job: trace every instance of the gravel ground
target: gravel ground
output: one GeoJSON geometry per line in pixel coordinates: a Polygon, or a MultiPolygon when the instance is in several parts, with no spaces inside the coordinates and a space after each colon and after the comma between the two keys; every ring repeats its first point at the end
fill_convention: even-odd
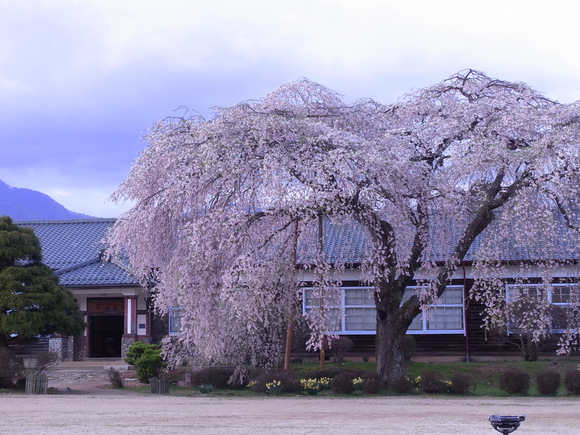
{"type": "Polygon", "coordinates": [[[166,396],[102,389],[72,390],[67,393],[48,395],[34,395],[8,394],[0,396],[2,415],[1,434],[259,434],[496,434],[487,418],[494,414],[527,416],[516,434],[567,434],[580,433],[580,400],[565,398],[544,399],[532,398],[467,398],[453,399],[442,397],[376,397],[344,398],[307,396],[287,397],[257,397],[253,398],[196,396],[166,396]]]}
{"type": "MultiPolygon", "coordinates": [[[[250,398],[206,396],[199,394],[188,397],[173,395],[156,395],[111,389],[106,369],[72,370],[62,368],[48,371],[49,387],[53,394],[41,395],[8,394],[0,395],[0,408],[2,412],[0,434],[108,434],[312,434],[471,434],[497,434],[488,421],[490,415],[526,415],[526,419],[515,433],[519,435],[532,434],[580,434],[580,398],[461,398],[412,396],[408,397],[324,397],[314,396],[254,397],[250,398]]],[[[128,385],[137,385],[133,371],[123,370],[128,385]]]]}

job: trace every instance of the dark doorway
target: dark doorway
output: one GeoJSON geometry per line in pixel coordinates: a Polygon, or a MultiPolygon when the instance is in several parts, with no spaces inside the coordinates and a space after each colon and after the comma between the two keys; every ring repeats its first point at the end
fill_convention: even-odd
{"type": "Polygon", "coordinates": [[[95,315],[89,318],[90,355],[90,357],[121,357],[121,345],[124,323],[124,315],[95,315]]]}

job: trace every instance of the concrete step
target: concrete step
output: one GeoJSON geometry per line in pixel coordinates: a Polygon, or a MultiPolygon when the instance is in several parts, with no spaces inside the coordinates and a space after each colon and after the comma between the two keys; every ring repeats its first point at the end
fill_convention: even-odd
{"type": "Polygon", "coordinates": [[[90,371],[107,370],[112,367],[113,368],[120,371],[126,371],[134,368],[120,359],[86,359],[82,361],[72,361],[60,362],[56,365],[50,368],[49,371],[59,370],[74,371],[90,371]]]}

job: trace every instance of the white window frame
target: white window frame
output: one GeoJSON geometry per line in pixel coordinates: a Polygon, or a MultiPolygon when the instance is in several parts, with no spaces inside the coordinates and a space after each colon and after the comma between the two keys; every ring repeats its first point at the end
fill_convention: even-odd
{"type": "MultiPolygon", "coordinates": [[[[339,288],[341,292],[340,299],[340,305],[333,306],[329,306],[328,309],[339,309],[340,313],[340,327],[338,331],[332,331],[342,335],[376,335],[376,328],[360,330],[351,330],[346,327],[348,322],[347,315],[347,309],[365,309],[372,310],[373,325],[375,325],[376,308],[371,293],[368,304],[346,304],[346,291],[354,289],[372,291],[374,287],[366,286],[347,286],[339,288]]],[[[432,310],[450,308],[459,309],[461,314],[461,323],[462,327],[458,329],[429,329],[429,313],[420,313],[420,329],[409,329],[406,334],[414,335],[453,334],[465,334],[464,285],[450,285],[446,288],[453,288],[461,290],[461,303],[446,303],[436,302],[430,306],[432,310]]],[[[307,305],[307,301],[306,292],[314,290],[314,287],[305,287],[302,302],[303,313],[307,314],[309,310],[315,307],[315,305],[307,305]]],[[[407,287],[407,290],[413,290],[418,287],[407,287]]]]}
{"type": "MultiPolygon", "coordinates": [[[[516,283],[512,284],[505,284],[506,296],[506,301],[510,301],[510,295],[509,288],[534,288],[543,287],[543,284],[529,283],[531,284],[519,284],[516,283]]],[[[547,291],[546,296],[549,303],[555,306],[560,307],[567,307],[571,305],[571,302],[553,302],[553,291],[547,291]]],[[[577,283],[551,283],[550,286],[552,289],[570,287],[577,286],[577,283]]],[[[558,334],[566,332],[566,329],[561,329],[551,328],[550,332],[558,334]]],[[[508,335],[513,333],[508,323],[507,331],[508,335]]],[[[571,297],[571,291],[570,293],[570,299],[571,297]]]]}

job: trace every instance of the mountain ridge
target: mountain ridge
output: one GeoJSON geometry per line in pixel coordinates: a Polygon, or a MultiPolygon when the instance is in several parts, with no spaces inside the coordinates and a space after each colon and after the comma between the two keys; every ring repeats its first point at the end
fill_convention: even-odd
{"type": "Polygon", "coordinates": [[[31,189],[12,187],[0,179],[0,216],[8,216],[14,221],[47,220],[67,220],[96,219],[96,217],[71,211],[66,208],[48,195],[31,189]]]}

